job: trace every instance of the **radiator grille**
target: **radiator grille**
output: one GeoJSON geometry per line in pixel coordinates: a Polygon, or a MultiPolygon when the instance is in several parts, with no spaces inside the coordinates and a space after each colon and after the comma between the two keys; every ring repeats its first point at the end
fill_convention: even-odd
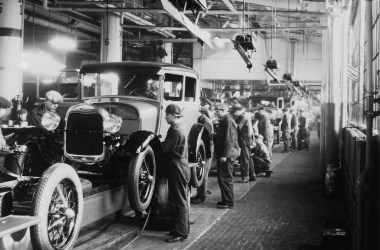
{"type": "Polygon", "coordinates": [[[87,114],[79,113],[71,113],[68,117],[67,121],[66,142],[66,153],[76,155],[90,156],[91,155],[101,155],[103,152],[103,119],[101,115],[97,113],[85,113],[87,114]]]}

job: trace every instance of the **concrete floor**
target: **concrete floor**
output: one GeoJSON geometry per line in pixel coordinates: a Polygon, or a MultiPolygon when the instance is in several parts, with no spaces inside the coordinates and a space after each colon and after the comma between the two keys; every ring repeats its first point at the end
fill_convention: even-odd
{"type": "MultiPolygon", "coordinates": [[[[191,206],[191,217],[195,220],[195,224],[191,226],[191,231],[187,241],[178,243],[165,243],[168,231],[167,225],[160,225],[161,230],[147,229],[134,241],[130,242],[140,231],[142,223],[138,223],[127,217],[111,217],[92,228],[89,227],[82,231],[75,250],[126,249],[249,249],[279,250],[284,249],[317,250],[327,249],[322,238],[322,231],[327,220],[344,220],[345,214],[342,199],[333,199],[325,196],[323,182],[319,172],[319,141],[316,133],[312,133],[310,151],[297,151],[289,153],[280,153],[283,148],[282,142],[274,151],[273,159],[274,171],[270,178],[260,177],[257,181],[244,184],[235,182],[234,187],[236,204],[233,210],[221,210],[216,208],[216,202],[221,200],[216,175],[209,176],[209,189],[213,194],[207,198],[204,203],[191,206]]],[[[329,249],[344,249],[342,246],[329,249]]],[[[235,180],[239,180],[240,176],[236,176],[235,180]]]]}
{"type": "MultiPolygon", "coordinates": [[[[139,249],[143,250],[148,249],[183,249],[192,248],[193,244],[201,239],[203,235],[221,221],[230,210],[222,210],[216,208],[216,202],[221,200],[219,187],[217,181],[216,175],[212,172],[209,178],[209,189],[213,194],[208,197],[204,203],[191,206],[191,218],[195,219],[195,224],[191,225],[191,231],[189,237],[186,242],[168,244],[163,241],[167,238],[168,231],[163,229],[159,230],[147,229],[143,231],[137,240],[131,244],[130,242],[140,231],[143,223],[138,223],[132,219],[125,217],[108,218],[100,222],[86,228],[82,231],[75,248],[76,250],[103,249],[139,249]]],[[[262,182],[267,182],[272,178],[276,178],[277,166],[288,156],[293,153],[279,153],[282,149],[282,142],[281,145],[276,145],[277,149],[274,150],[273,160],[274,172],[270,178],[260,177],[254,182],[250,182],[246,184],[238,183],[234,184],[235,199],[238,203],[249,191],[262,182]]],[[[236,181],[240,180],[240,173],[237,171],[235,179],[236,181]]],[[[196,195],[193,189],[192,195],[196,195]]],[[[164,224],[161,228],[165,228],[164,224]]]]}

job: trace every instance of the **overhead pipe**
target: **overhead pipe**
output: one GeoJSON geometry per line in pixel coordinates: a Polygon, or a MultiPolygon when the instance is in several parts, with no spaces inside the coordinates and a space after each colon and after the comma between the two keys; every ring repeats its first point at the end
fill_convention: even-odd
{"type": "MultiPolygon", "coordinates": [[[[91,2],[91,4],[95,4],[101,8],[96,8],[94,9],[102,10],[102,12],[106,12],[119,13],[125,17],[126,18],[138,24],[148,25],[152,25],[154,24],[141,18],[133,14],[129,13],[124,13],[117,8],[117,6],[112,5],[108,4],[117,1],[86,1],[87,4],[87,2],[91,2]],[[104,6],[99,4],[101,3],[110,5],[107,7],[109,8],[104,8],[104,6]]],[[[175,38],[175,35],[168,31],[153,30],[153,32],[155,32],[166,37],[170,37],[175,38]]],[[[63,4],[70,3],[71,5],[80,4],[84,2],[75,2],[55,1],[55,4],[63,4]]],[[[84,12],[84,11],[89,8],[84,8],[84,10],[80,10],[80,12],[84,12]]],[[[56,10],[60,10],[60,8],[54,8],[55,11],[56,10]]],[[[44,0],[45,3],[49,0],[44,0]]],[[[71,10],[67,10],[69,11],[73,11],[72,8],[71,10]]]]}
{"type": "Polygon", "coordinates": [[[76,28],[82,29],[92,33],[99,34],[100,34],[101,30],[100,27],[97,26],[93,24],[88,23],[73,17],[67,16],[67,15],[46,10],[37,5],[33,6],[32,4],[28,3],[25,6],[25,10],[32,12],[36,14],[44,16],[44,17],[53,19],[58,21],[62,23],[67,23],[67,25],[69,25],[68,20],[74,20],[78,22],[79,22],[76,28]]]}
{"type": "MultiPolygon", "coordinates": [[[[121,25],[126,28],[145,29],[157,29],[172,30],[183,31],[188,30],[184,27],[172,27],[164,26],[144,25],[121,25]]],[[[306,26],[304,27],[277,27],[276,30],[281,30],[285,31],[292,30],[323,30],[328,29],[328,26],[306,26]]],[[[241,28],[202,28],[202,30],[211,31],[227,32],[241,30],[241,28]]],[[[269,31],[273,28],[251,28],[248,30],[253,31],[269,31]]]]}
{"type": "MultiPolygon", "coordinates": [[[[308,10],[307,11],[325,12],[326,10],[326,4],[322,2],[308,1],[291,0],[285,1],[280,1],[274,2],[276,1],[260,0],[248,0],[248,3],[266,6],[273,7],[277,6],[276,7],[280,9],[284,9],[302,11],[308,10]]],[[[239,1],[235,1],[235,3],[237,2],[239,1]]]]}
{"type": "Polygon", "coordinates": [[[38,25],[56,30],[64,33],[68,33],[71,35],[80,37],[86,39],[94,39],[99,38],[99,37],[92,35],[90,35],[84,32],[76,30],[77,29],[70,28],[63,25],[52,22],[47,21],[43,19],[35,17],[31,15],[24,15],[24,20],[28,22],[33,23],[38,25]]]}

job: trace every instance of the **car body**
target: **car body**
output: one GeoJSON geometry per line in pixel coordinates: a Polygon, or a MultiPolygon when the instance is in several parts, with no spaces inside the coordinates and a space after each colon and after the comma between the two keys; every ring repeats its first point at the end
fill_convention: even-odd
{"type": "MultiPolygon", "coordinates": [[[[80,90],[82,102],[69,108],[65,115],[65,129],[56,128],[60,122],[55,113],[45,113],[42,119],[45,128],[50,128],[50,132],[37,128],[7,128],[6,134],[15,133],[15,140],[13,150],[6,158],[5,164],[0,165],[1,172],[17,183],[8,191],[17,194],[30,194],[14,196],[13,207],[21,214],[31,214],[43,219],[38,225],[31,227],[31,240],[35,249],[69,249],[73,247],[81,227],[128,206],[140,213],[151,207],[153,193],[158,192],[156,186],[166,178],[167,170],[161,144],[169,127],[165,120],[165,109],[171,102],[183,107],[183,124],[188,137],[189,164],[191,168],[191,184],[197,188],[203,180],[205,159],[211,157],[208,132],[201,124],[197,124],[200,92],[199,77],[195,71],[186,67],[170,64],[143,62],[119,62],[117,63],[101,63],[83,66],[80,71],[80,90]]],[[[4,187],[9,183],[5,182],[0,187],[4,187]]],[[[162,200],[167,199],[167,195],[162,200]]]]}

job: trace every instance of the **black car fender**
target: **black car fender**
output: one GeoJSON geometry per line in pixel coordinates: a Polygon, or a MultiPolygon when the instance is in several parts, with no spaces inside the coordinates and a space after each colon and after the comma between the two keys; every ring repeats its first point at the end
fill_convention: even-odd
{"type": "Polygon", "coordinates": [[[211,156],[210,141],[210,134],[204,125],[198,123],[193,125],[189,133],[188,138],[188,161],[191,162],[196,162],[196,153],[198,140],[201,139],[203,140],[206,150],[206,158],[210,158],[211,156]]]}
{"type": "Polygon", "coordinates": [[[147,147],[149,145],[151,146],[155,154],[155,157],[157,161],[161,161],[163,156],[162,146],[158,136],[154,133],[149,131],[136,131],[129,136],[124,145],[124,149],[125,149],[127,153],[131,154],[140,153],[144,151],[147,147]]]}

